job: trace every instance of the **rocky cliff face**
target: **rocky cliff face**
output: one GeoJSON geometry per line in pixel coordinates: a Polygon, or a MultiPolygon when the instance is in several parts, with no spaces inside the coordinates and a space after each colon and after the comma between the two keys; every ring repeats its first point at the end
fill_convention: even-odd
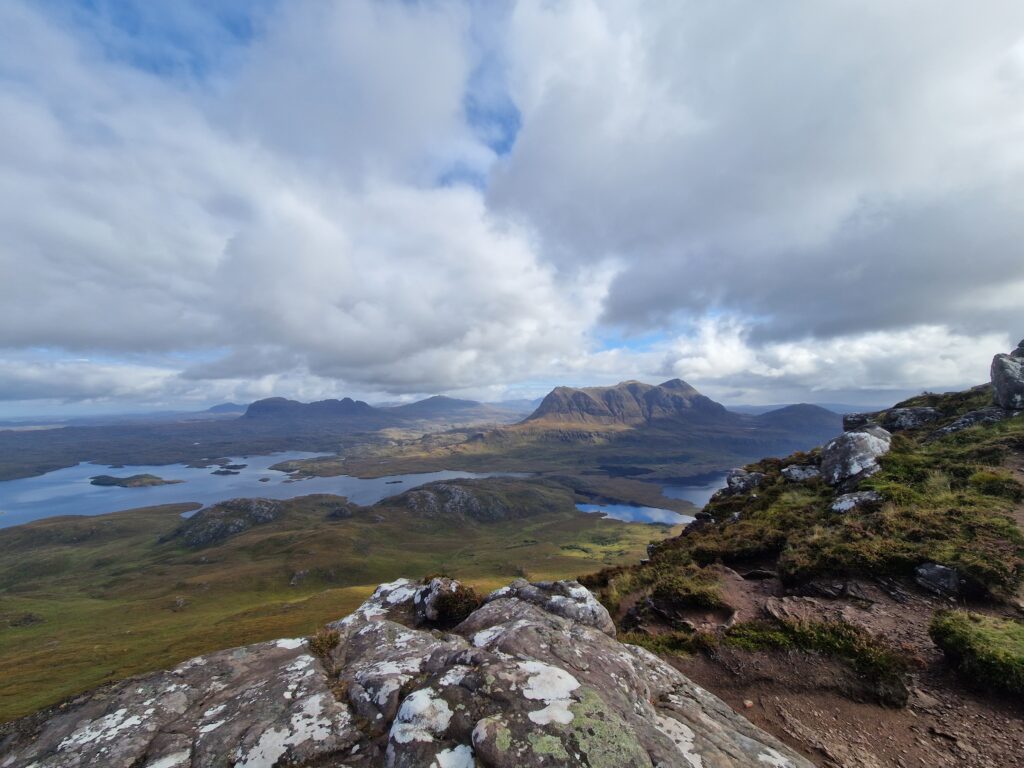
{"type": "Polygon", "coordinates": [[[811,765],[652,654],[616,641],[610,615],[576,582],[530,584],[521,580],[496,592],[449,633],[437,630],[437,607],[444,592],[458,590],[458,583],[436,578],[426,585],[404,580],[382,585],[356,612],[313,638],[280,640],[198,657],[173,669],[109,686],[0,729],[0,768],[163,768],[309,766],[410,766],[442,768],[560,766],[623,768],[630,766],[807,768],[811,765]]]}

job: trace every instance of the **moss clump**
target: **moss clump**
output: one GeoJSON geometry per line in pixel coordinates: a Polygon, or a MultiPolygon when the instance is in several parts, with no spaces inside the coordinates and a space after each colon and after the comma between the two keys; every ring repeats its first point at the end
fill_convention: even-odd
{"type": "Polygon", "coordinates": [[[436,599],[435,606],[438,616],[438,623],[443,626],[455,626],[464,620],[481,605],[482,600],[474,589],[459,583],[455,590],[446,590],[441,592],[436,599]]]}
{"type": "Polygon", "coordinates": [[[690,566],[683,569],[659,573],[653,583],[652,596],[657,602],[677,607],[706,608],[727,607],[721,596],[717,575],[708,570],[694,566],[690,566]]]}
{"type": "Polygon", "coordinates": [[[727,607],[720,594],[720,574],[717,569],[704,567],[695,563],[689,553],[680,548],[661,549],[657,556],[647,563],[635,567],[606,569],[588,577],[581,577],[580,582],[598,592],[599,598],[612,613],[616,612],[624,596],[640,591],[650,594],[656,602],[667,608],[710,608],[727,607]]]}
{"type": "Polygon", "coordinates": [[[935,614],[929,632],[933,640],[943,651],[948,659],[964,677],[983,687],[1016,695],[1024,695],[1024,623],[959,611],[940,611],[935,614]]]}
{"type": "Polygon", "coordinates": [[[333,675],[335,671],[333,652],[340,643],[340,633],[336,630],[323,627],[307,641],[311,652],[321,663],[329,675],[333,675]]]}

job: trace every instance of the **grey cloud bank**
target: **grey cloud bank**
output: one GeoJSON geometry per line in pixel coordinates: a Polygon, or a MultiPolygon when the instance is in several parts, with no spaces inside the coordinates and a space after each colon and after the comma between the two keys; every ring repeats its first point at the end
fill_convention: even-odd
{"type": "Polygon", "coordinates": [[[0,7],[0,396],[12,408],[69,401],[175,404],[262,396],[403,395],[441,391],[494,397],[510,388],[679,375],[711,394],[754,403],[828,398],[827,394],[965,385],[985,380],[988,360],[1024,333],[1024,6],[995,1],[982,13],[958,3],[799,4],[574,2],[270,3],[253,12],[253,35],[227,42],[200,2],[183,4],[195,47],[226,51],[202,74],[153,72],[115,54],[102,26],[14,0],[0,7]],[[509,151],[497,154],[467,104],[513,104],[519,130],[509,151]]]}

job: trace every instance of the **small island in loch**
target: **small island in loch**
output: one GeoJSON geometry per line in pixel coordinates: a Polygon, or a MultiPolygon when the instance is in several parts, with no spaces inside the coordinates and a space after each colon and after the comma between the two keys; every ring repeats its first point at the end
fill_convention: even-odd
{"type": "Polygon", "coordinates": [[[90,478],[90,484],[98,486],[104,486],[128,488],[150,487],[181,483],[183,480],[167,480],[155,475],[149,474],[137,474],[126,477],[119,477],[108,475],[98,475],[90,478]]]}

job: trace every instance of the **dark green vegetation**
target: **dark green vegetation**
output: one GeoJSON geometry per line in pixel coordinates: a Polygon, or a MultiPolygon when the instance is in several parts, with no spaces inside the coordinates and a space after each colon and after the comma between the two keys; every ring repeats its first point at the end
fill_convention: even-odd
{"type": "Polygon", "coordinates": [[[126,477],[118,477],[107,475],[101,475],[95,476],[90,479],[92,485],[101,486],[112,486],[128,488],[157,486],[184,482],[179,480],[166,480],[155,475],[149,474],[138,474],[126,477]]]}
{"type": "Polygon", "coordinates": [[[930,635],[967,682],[981,687],[999,690],[1018,696],[1024,695],[1024,623],[1017,621],[959,611],[943,611],[936,614],[930,628],[930,635]]]}
{"type": "MultiPolygon", "coordinates": [[[[876,491],[883,499],[842,513],[830,510],[838,492],[819,478],[789,482],[781,472],[789,465],[817,465],[818,450],[758,461],[746,469],[765,475],[760,484],[746,492],[717,495],[704,509],[710,518],[655,546],[647,563],[607,569],[584,579],[629,632],[625,637],[658,652],[682,654],[726,648],[747,652],[804,650],[835,659],[876,682],[882,699],[898,703],[907,691],[898,681],[919,657],[860,626],[837,619],[774,619],[708,624],[699,610],[743,607],[747,617],[761,613],[770,594],[819,594],[817,585],[885,581],[916,591],[915,570],[926,563],[954,568],[962,583],[961,598],[973,599],[997,612],[1019,599],[1024,578],[1024,536],[1022,532],[1024,489],[1015,475],[1024,454],[1024,416],[941,435],[936,432],[965,413],[991,404],[991,388],[983,387],[961,393],[922,395],[896,407],[927,406],[940,410],[942,418],[893,435],[891,451],[880,459],[881,470],[859,484],[859,491],[876,491]],[[760,591],[732,573],[732,582],[722,577],[722,566],[778,579],[779,592],[760,591]],[[735,605],[726,586],[744,594],[735,605]]],[[[955,613],[938,616],[931,635],[962,670],[1004,690],[1024,691],[1024,630],[1019,622],[955,613]]],[[[828,611],[828,602],[809,600],[810,610],[828,611]]]]}
{"type": "MultiPolygon", "coordinates": [[[[314,496],[283,502],[275,518],[194,549],[172,533],[183,527],[184,504],[85,518],[53,518],[0,531],[0,719],[14,718],[106,681],[167,666],[200,653],[266,639],[307,634],[353,610],[378,584],[401,576],[442,572],[466,581],[481,595],[520,576],[541,579],[566,578],[604,566],[636,562],[651,539],[669,535],[669,529],[626,524],[576,512],[572,490],[553,482],[496,479],[427,485],[367,508],[351,505],[338,497],[314,496]],[[461,488],[461,504],[435,485],[461,488]],[[497,520],[487,512],[498,504],[505,512],[497,520]],[[428,510],[431,493],[441,502],[428,510]]],[[[460,593],[444,609],[454,621],[474,596],[460,593]]]]}

